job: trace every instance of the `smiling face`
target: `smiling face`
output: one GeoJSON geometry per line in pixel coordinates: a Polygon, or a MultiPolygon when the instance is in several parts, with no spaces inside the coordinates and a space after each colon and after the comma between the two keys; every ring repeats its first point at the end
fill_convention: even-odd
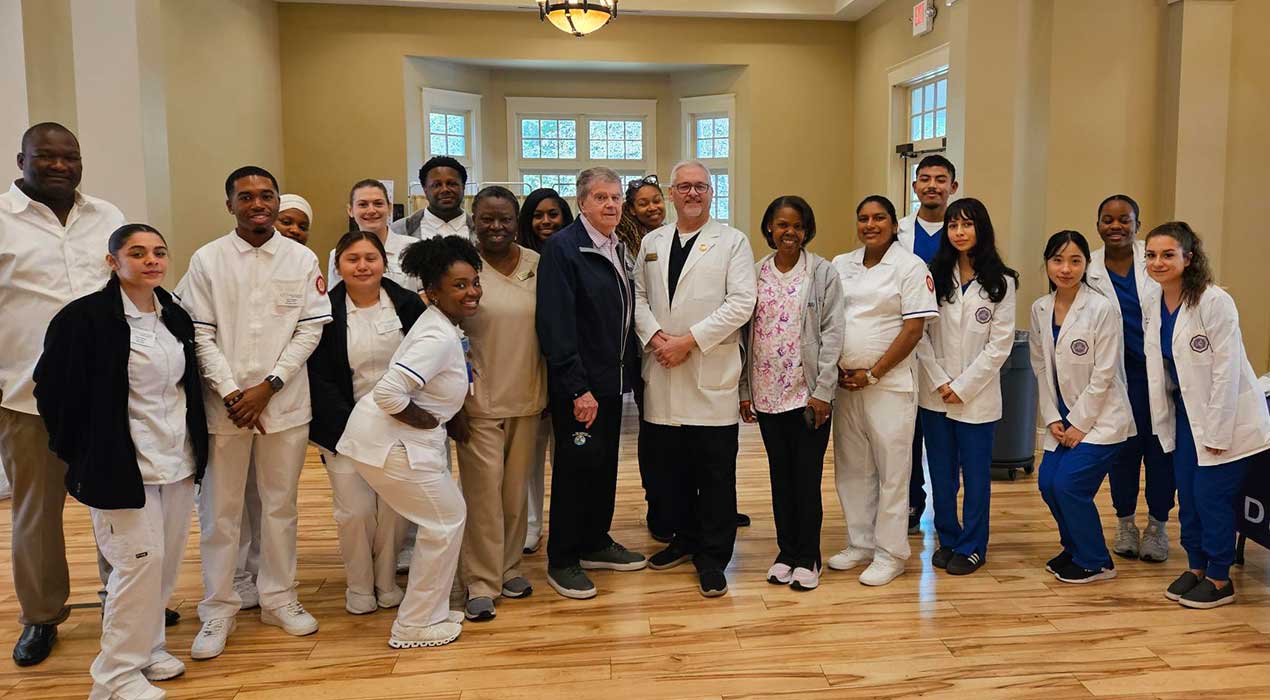
{"type": "Polygon", "coordinates": [[[614,181],[594,180],[584,199],[579,202],[580,211],[595,228],[607,235],[611,235],[620,221],[622,204],[621,184],[614,181]]]}
{"type": "Polygon", "coordinates": [[[1046,268],[1049,279],[1059,290],[1068,290],[1078,287],[1084,277],[1088,261],[1079,246],[1069,240],[1046,260],[1046,268]]]}
{"type": "Polygon", "coordinates": [[[106,262],[124,284],[151,289],[158,287],[163,281],[168,264],[168,249],[162,237],[150,231],[138,231],[128,237],[116,255],[107,255],[106,262]]]}
{"type": "Polygon", "coordinates": [[[694,165],[688,165],[675,172],[671,188],[671,199],[679,218],[688,221],[699,221],[709,216],[712,193],[709,175],[704,169],[694,165]]]}
{"type": "Polygon", "coordinates": [[[973,249],[977,241],[975,226],[974,222],[967,218],[957,217],[947,222],[947,235],[952,246],[960,253],[966,254],[973,249]]]}
{"type": "Polygon", "coordinates": [[[436,286],[427,290],[429,301],[456,323],[463,319],[472,317],[477,312],[482,293],[478,272],[468,263],[463,261],[456,261],[449,268],[436,286]]]}
{"type": "Polygon", "coordinates": [[[929,166],[918,171],[915,180],[912,185],[913,192],[917,195],[922,207],[929,210],[938,210],[946,207],[950,198],[958,189],[958,183],[953,180],[947,169],[941,166],[929,166]]]}
{"type": "Polygon", "coordinates": [[[631,206],[631,212],[644,228],[651,230],[659,227],[664,223],[666,216],[666,209],[664,199],[660,188],[655,185],[647,184],[640,187],[636,193],[631,206]]]}
{"type": "Polygon", "coordinates": [[[1185,270],[1190,264],[1192,259],[1191,255],[1184,252],[1179,241],[1171,236],[1167,235],[1157,235],[1149,238],[1146,242],[1146,261],[1147,271],[1151,278],[1162,286],[1168,286],[1179,283],[1185,270]]]}
{"type": "Polygon", "coordinates": [[[769,232],[777,251],[795,257],[800,253],[806,241],[805,225],[800,212],[794,208],[789,206],[779,207],[773,215],[769,232]]]}
{"type": "Polygon", "coordinates": [[[888,211],[878,202],[870,201],[862,205],[857,215],[857,231],[859,240],[870,250],[883,249],[889,246],[895,236],[895,223],[888,211]]]}
{"type": "Polygon", "coordinates": [[[374,186],[359,187],[353,192],[347,214],[354,219],[360,230],[372,232],[382,237],[387,231],[391,218],[391,206],[384,191],[374,186]]]}
{"type": "Polygon", "coordinates": [[[33,133],[17,157],[17,166],[22,171],[24,183],[31,193],[46,199],[66,199],[72,197],[82,178],[82,163],[79,144],[74,135],[62,129],[46,128],[33,133]]]}
{"type": "Polygon", "coordinates": [[[1105,246],[1109,249],[1118,250],[1131,249],[1140,226],[1132,207],[1129,203],[1119,199],[1113,199],[1105,204],[1099,213],[1097,228],[1099,234],[1105,246]]]}
{"type": "Polygon", "coordinates": [[[539,202],[536,206],[532,218],[532,229],[534,234],[540,242],[544,242],[552,235],[564,226],[564,214],[559,202],[552,197],[548,197],[539,202]]]}
{"type": "Polygon", "coordinates": [[[272,230],[277,217],[278,195],[270,178],[257,175],[248,175],[235,180],[231,196],[227,203],[228,210],[235,216],[239,230],[259,235],[265,235],[272,230]]]}
{"type": "Polygon", "coordinates": [[[385,271],[386,262],[376,246],[368,240],[360,240],[349,246],[340,255],[337,261],[338,272],[347,287],[353,292],[379,288],[385,271]]]}
{"type": "Polygon", "coordinates": [[[309,238],[310,220],[306,213],[298,209],[287,209],[279,212],[275,227],[282,235],[306,246],[309,238]]]}
{"type": "Polygon", "coordinates": [[[426,197],[429,203],[434,209],[442,211],[453,211],[461,208],[464,186],[463,181],[458,171],[449,167],[441,166],[432,168],[427,172],[426,180],[423,184],[426,197]]]}
{"type": "Polygon", "coordinates": [[[512,202],[500,197],[483,197],[474,208],[473,217],[475,225],[478,246],[483,256],[494,258],[503,258],[514,244],[517,223],[515,207],[512,202]]]}

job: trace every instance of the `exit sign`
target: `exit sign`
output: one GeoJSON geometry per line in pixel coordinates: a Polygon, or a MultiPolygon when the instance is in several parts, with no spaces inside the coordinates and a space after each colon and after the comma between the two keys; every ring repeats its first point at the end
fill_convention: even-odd
{"type": "Polygon", "coordinates": [[[933,31],[933,24],[936,13],[933,0],[921,0],[913,6],[912,13],[913,36],[921,36],[933,31]]]}

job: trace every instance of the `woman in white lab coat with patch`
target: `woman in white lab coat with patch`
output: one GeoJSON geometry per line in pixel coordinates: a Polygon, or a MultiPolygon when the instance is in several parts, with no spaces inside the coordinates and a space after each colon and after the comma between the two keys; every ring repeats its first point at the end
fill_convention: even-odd
{"type": "Polygon", "coordinates": [[[1116,571],[1105,543],[1094,498],[1123,444],[1135,432],[1121,360],[1123,329],[1113,303],[1088,285],[1086,275],[1091,253],[1084,235],[1074,231],[1062,231],[1051,236],[1043,253],[1051,292],[1032,305],[1030,346],[1032,367],[1038,381],[1038,411],[1046,430],[1044,452],[1038,475],[1039,488],[1058,525],[1063,550],[1045,566],[1061,582],[1079,585],[1116,577],[1116,571]]]}
{"type": "Polygon", "coordinates": [[[1165,590],[1166,597],[1190,608],[1207,609],[1235,602],[1235,586],[1228,573],[1235,556],[1235,506],[1251,457],[1270,448],[1270,413],[1243,345],[1234,298],[1214,283],[1201,241],[1187,223],[1170,221],[1149,232],[1146,241],[1147,272],[1160,286],[1143,299],[1144,344],[1150,387],[1150,405],[1155,431],[1164,449],[1172,452],[1178,493],[1181,543],[1188,557],[1188,568],[1165,590]]]}

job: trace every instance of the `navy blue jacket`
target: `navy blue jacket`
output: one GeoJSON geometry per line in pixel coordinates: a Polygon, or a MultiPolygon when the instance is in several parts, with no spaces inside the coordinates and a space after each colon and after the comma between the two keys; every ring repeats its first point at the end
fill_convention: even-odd
{"type": "Polygon", "coordinates": [[[547,362],[549,392],[554,396],[573,399],[589,391],[597,398],[618,396],[633,389],[639,373],[639,358],[634,323],[633,287],[624,270],[620,274],[605,255],[596,249],[580,218],[550,237],[542,248],[538,271],[536,325],[541,347],[547,362]]]}

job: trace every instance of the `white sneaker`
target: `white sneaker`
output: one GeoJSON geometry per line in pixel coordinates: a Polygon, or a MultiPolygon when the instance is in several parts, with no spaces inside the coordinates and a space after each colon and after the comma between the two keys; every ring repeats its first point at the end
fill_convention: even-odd
{"type": "Polygon", "coordinates": [[[450,610],[447,614],[447,619],[449,623],[460,624],[466,619],[464,611],[450,610]]]}
{"type": "Polygon", "coordinates": [[[240,579],[236,578],[234,582],[234,590],[240,596],[241,602],[240,609],[243,610],[258,608],[260,604],[259,594],[256,584],[249,578],[240,579]]]}
{"type": "Polygon", "coordinates": [[[196,660],[204,660],[214,658],[220,655],[224,650],[228,636],[233,632],[236,626],[235,618],[221,618],[205,621],[199,633],[195,638],[191,650],[191,657],[196,660]]]}
{"type": "Polygon", "coordinates": [[[456,640],[462,632],[462,625],[458,623],[448,621],[422,627],[408,627],[394,621],[389,642],[391,648],[399,649],[443,646],[456,640]]]}
{"type": "Polygon", "coordinates": [[[185,671],[185,665],[178,659],[166,651],[162,651],[151,656],[151,663],[142,669],[142,675],[149,681],[163,681],[172,679],[183,675],[185,671]]]}
{"type": "Polygon", "coordinates": [[[346,588],[345,596],[346,600],[345,608],[348,613],[355,615],[363,615],[373,613],[378,609],[377,600],[375,595],[356,593],[346,588]]]}
{"type": "Polygon", "coordinates": [[[874,557],[872,550],[866,550],[849,547],[834,555],[828,561],[829,568],[840,571],[848,571],[857,567],[872,561],[874,557]]]}
{"type": "Polygon", "coordinates": [[[809,591],[814,589],[818,586],[820,574],[820,568],[809,569],[802,567],[796,567],[792,573],[792,581],[791,586],[794,590],[809,591]]]}
{"type": "Polygon", "coordinates": [[[404,598],[404,591],[398,587],[392,591],[385,593],[377,593],[377,603],[378,607],[388,609],[398,607],[404,598]]]}
{"type": "Polygon", "coordinates": [[[789,584],[791,580],[792,568],[784,563],[777,562],[770,567],[767,573],[767,581],[772,584],[777,585],[789,584]]]}
{"type": "Polygon", "coordinates": [[[1164,522],[1148,517],[1148,525],[1141,539],[1140,556],[1142,561],[1153,563],[1165,562],[1168,558],[1170,544],[1164,522]]]}
{"type": "Polygon", "coordinates": [[[318,622],[312,615],[307,612],[299,601],[293,601],[286,605],[269,610],[261,609],[261,623],[279,627],[289,634],[296,636],[304,636],[318,631],[318,622]]]}
{"type": "Polygon", "coordinates": [[[870,586],[881,586],[889,583],[905,571],[905,565],[904,561],[885,561],[881,559],[875,559],[859,577],[860,583],[870,586]]]}
{"type": "Polygon", "coordinates": [[[1138,559],[1140,548],[1140,532],[1134,521],[1134,516],[1126,516],[1118,519],[1117,531],[1113,546],[1113,552],[1119,556],[1132,559],[1138,559]]]}
{"type": "Polygon", "coordinates": [[[408,574],[413,552],[413,541],[408,546],[404,546],[398,553],[396,563],[396,574],[408,574]]]}
{"type": "MultiPolygon", "coordinates": [[[[127,694],[111,693],[109,695],[110,700],[166,700],[167,696],[166,691],[155,686],[147,684],[138,691],[135,686],[140,683],[134,683],[126,690],[127,694]]],[[[94,690],[98,687],[95,683],[94,690]]]]}

